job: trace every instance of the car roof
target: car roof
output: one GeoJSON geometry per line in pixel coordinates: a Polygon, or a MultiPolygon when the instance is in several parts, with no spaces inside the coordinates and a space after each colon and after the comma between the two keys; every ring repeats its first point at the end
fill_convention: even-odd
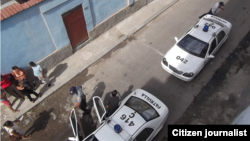
{"type": "Polygon", "coordinates": [[[138,98],[143,100],[152,106],[157,111],[159,115],[163,114],[164,111],[168,112],[169,111],[166,105],[161,101],[153,95],[149,93],[148,92],[141,89],[138,89],[134,91],[131,95],[132,95],[138,98]]]}
{"type": "Polygon", "coordinates": [[[134,133],[146,123],[145,119],[139,114],[132,109],[128,107],[125,105],[124,104],[120,110],[115,114],[112,116],[110,122],[103,125],[99,131],[95,133],[95,136],[99,139],[104,140],[102,141],[108,140],[106,141],[115,140],[126,140],[130,138],[134,133]],[[120,125],[122,129],[121,133],[117,133],[114,131],[114,127],[117,123],[118,124],[120,125]],[[128,116],[132,114],[130,113],[136,113],[134,117],[132,118],[131,118],[128,116]],[[123,121],[121,118],[124,114],[126,117],[123,121]],[[130,119],[127,121],[128,117],[130,119]],[[133,122],[133,124],[129,124],[132,122],[133,122]],[[102,137],[106,137],[105,139],[102,137]]]}
{"type": "MultiPolygon", "coordinates": [[[[105,121],[105,123],[97,129],[94,133],[97,139],[101,139],[102,141],[106,141],[117,140],[115,141],[124,140],[129,140],[134,134],[138,130],[145,124],[148,122],[138,113],[133,109],[125,105],[121,105],[119,109],[110,117],[110,122],[105,121]],[[116,133],[114,130],[114,125],[119,124],[123,130],[122,129],[121,133],[116,133]],[[124,113],[126,117],[123,121],[121,118],[124,113]],[[129,117],[132,113],[136,113],[135,114],[133,118],[129,117]],[[133,124],[129,124],[132,122],[133,120],[133,124]],[[129,118],[127,122],[125,121],[129,118]]],[[[168,107],[157,98],[151,94],[141,89],[138,89],[134,91],[124,99],[126,101],[125,102],[131,98],[132,97],[136,97],[146,102],[150,105],[157,111],[160,116],[165,112],[169,112],[168,107]]],[[[156,117],[155,119],[151,119],[153,120],[157,119],[156,117]]]]}
{"type": "Polygon", "coordinates": [[[188,34],[189,34],[195,37],[196,38],[201,40],[207,43],[210,42],[210,41],[213,36],[213,34],[218,32],[222,27],[222,26],[211,21],[206,19],[203,19],[199,22],[198,22],[188,34]],[[212,25],[210,26],[209,27],[209,28],[207,32],[203,31],[203,29],[205,25],[212,25]]]}

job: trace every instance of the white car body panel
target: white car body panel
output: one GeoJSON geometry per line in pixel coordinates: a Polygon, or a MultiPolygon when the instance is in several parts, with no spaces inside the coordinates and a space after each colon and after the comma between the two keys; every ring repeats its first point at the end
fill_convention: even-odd
{"type": "Polygon", "coordinates": [[[174,47],[170,49],[170,50],[165,56],[165,57],[167,60],[171,60],[171,65],[179,70],[186,70],[186,72],[193,72],[196,68],[200,66],[200,64],[204,62],[204,59],[193,55],[191,54],[190,54],[177,46],[176,44],[174,47]],[[182,64],[184,63],[176,59],[177,56],[179,56],[186,59],[187,60],[189,61],[184,65],[182,64]]]}
{"type": "MultiPolygon", "coordinates": [[[[165,54],[164,58],[165,58],[168,64],[167,66],[163,63],[162,59],[161,64],[164,70],[165,70],[171,74],[185,81],[190,81],[194,79],[195,77],[205,65],[214,55],[219,49],[226,40],[227,39],[229,34],[232,27],[231,23],[223,19],[216,16],[210,15],[206,15],[201,19],[177,41],[173,47],[165,54]],[[194,55],[188,52],[177,45],[186,35],[190,35],[195,38],[208,44],[207,50],[206,50],[204,58],[203,57],[194,55]],[[216,40],[216,47],[212,49],[211,48],[212,52],[209,52],[211,47],[214,40],[216,40]],[[222,33],[222,30],[225,34],[222,39],[219,40],[219,33],[222,33]],[[183,75],[185,73],[193,73],[193,76],[191,76],[187,77],[183,75]],[[203,31],[203,29],[205,25],[209,25],[208,31],[203,31]],[[177,57],[181,58],[181,62],[178,58],[177,57]]],[[[189,44],[189,48],[193,49],[193,46],[197,49],[200,45],[200,42],[199,44],[195,44],[193,45],[193,42],[189,42],[192,43],[192,44],[189,44]]],[[[186,40],[185,38],[184,43],[186,40]]]]}
{"type": "MultiPolygon", "coordinates": [[[[169,111],[166,105],[157,98],[151,94],[143,90],[139,89],[138,89],[134,91],[124,99],[119,107],[108,119],[101,121],[102,124],[91,134],[87,136],[84,140],[85,141],[89,141],[89,138],[95,137],[100,141],[130,141],[134,140],[137,136],[142,131],[146,128],[151,128],[154,130],[153,131],[147,139],[147,141],[149,141],[153,139],[157,134],[163,126],[168,117],[169,111]],[[147,113],[148,114],[150,114],[150,111],[144,111],[143,114],[146,117],[142,117],[141,113],[139,113],[126,105],[124,104],[132,97],[136,99],[138,98],[148,104],[141,107],[143,108],[144,106],[148,107],[150,104],[150,107],[154,109],[158,114],[159,116],[148,121],[146,121],[147,113]],[[119,134],[114,131],[114,125],[118,124],[121,126],[122,130],[119,134]],[[121,117],[123,116],[126,115],[126,118],[123,120],[121,117]],[[133,120],[133,124],[130,125],[130,124],[133,120]]],[[[101,117],[103,115],[96,115],[101,117]]]]}
{"type": "Polygon", "coordinates": [[[232,125],[250,125],[250,106],[249,106],[243,111],[235,118],[231,124],[232,125]]]}
{"type": "MultiPolygon", "coordinates": [[[[121,120],[121,117],[123,113],[132,113],[136,112],[132,109],[124,105],[119,111],[119,113],[117,113],[113,116],[112,117],[112,121],[113,121],[117,124],[118,124],[131,135],[133,135],[142,125],[146,123],[146,122],[140,115],[136,113],[132,119],[134,124],[133,128],[130,127],[128,123],[124,122],[124,120],[121,120]]],[[[113,129],[112,130],[114,133],[113,129]]]]}
{"type": "Polygon", "coordinates": [[[79,130],[77,125],[78,123],[77,124],[77,119],[76,114],[74,109],[71,110],[72,114],[70,115],[69,120],[70,118],[71,128],[72,126],[73,133],[75,137],[68,137],[69,140],[74,141],[79,141],[79,139],[78,130],[79,130]],[[75,123],[74,123],[73,122],[71,119],[73,113],[75,121],[75,123]],[[74,125],[73,124],[75,124],[75,128],[74,129],[74,125]]]}

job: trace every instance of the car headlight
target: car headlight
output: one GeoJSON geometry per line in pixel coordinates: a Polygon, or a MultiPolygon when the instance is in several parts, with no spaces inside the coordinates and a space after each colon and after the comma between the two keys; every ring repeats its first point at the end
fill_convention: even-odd
{"type": "Polygon", "coordinates": [[[191,77],[195,74],[191,72],[192,73],[184,73],[183,76],[187,77],[191,77]]]}
{"type": "Polygon", "coordinates": [[[167,63],[166,58],[163,58],[163,65],[164,63],[167,67],[168,65],[168,61],[167,63]]]}

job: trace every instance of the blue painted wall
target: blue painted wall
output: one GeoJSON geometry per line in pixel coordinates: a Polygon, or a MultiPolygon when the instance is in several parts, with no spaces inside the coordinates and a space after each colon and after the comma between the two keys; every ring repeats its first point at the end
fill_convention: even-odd
{"type": "Polygon", "coordinates": [[[5,20],[1,21],[1,74],[11,73],[12,69],[11,69],[14,65],[25,68],[28,67],[30,61],[36,62],[44,58],[56,50],[56,49],[52,41],[48,31],[44,23],[39,10],[36,5],[15,15],[5,20]]]}
{"type": "Polygon", "coordinates": [[[84,16],[85,16],[85,20],[87,25],[87,30],[90,31],[94,29],[94,26],[100,23],[117,12],[123,8],[127,6],[127,0],[52,0],[48,0],[44,2],[39,4],[39,7],[44,17],[49,28],[56,45],[58,49],[60,49],[70,43],[66,29],[62,18],[62,14],[63,14],[81,4],[82,4],[84,16]]]}
{"type": "MultiPolygon", "coordinates": [[[[27,68],[30,61],[38,62],[46,57],[52,53],[64,47],[70,43],[66,29],[61,15],[74,8],[77,6],[82,4],[82,5],[88,32],[89,31],[93,30],[95,25],[99,24],[111,16],[127,6],[127,0],[46,0],[40,3],[13,16],[5,20],[1,21],[1,74],[11,73],[11,67],[16,65],[23,68],[27,68]]],[[[132,0],[129,0],[130,5],[132,0]]]]}
{"type": "MultiPolygon", "coordinates": [[[[44,7],[48,7],[52,4],[50,3],[54,3],[54,5],[56,6],[44,12],[43,14],[44,17],[51,33],[56,45],[58,49],[60,49],[64,47],[70,43],[66,29],[63,21],[62,14],[63,14],[79,5],[83,4],[82,3],[82,0],[72,0],[66,1],[63,3],[61,3],[61,0],[52,1],[50,0],[43,3],[39,4],[39,8],[41,9],[44,7]],[[58,3],[56,4],[55,3],[56,1],[58,3]],[[61,5],[56,5],[58,4],[60,4],[61,5]]],[[[41,11],[43,12],[42,10],[41,11]]]]}
{"type": "Polygon", "coordinates": [[[92,13],[93,22],[94,26],[95,26],[102,22],[106,19],[114,14],[120,10],[124,8],[128,5],[127,2],[127,0],[89,0],[90,4],[90,6],[92,13]]]}

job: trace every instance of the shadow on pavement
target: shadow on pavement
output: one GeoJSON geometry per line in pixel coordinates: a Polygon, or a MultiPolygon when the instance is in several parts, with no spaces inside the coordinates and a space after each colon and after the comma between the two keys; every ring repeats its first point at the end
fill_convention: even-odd
{"type": "Polygon", "coordinates": [[[130,85],[127,91],[124,92],[120,99],[120,101],[124,99],[126,97],[131,93],[132,93],[133,87],[133,85],[130,85]]]}
{"type": "MultiPolygon", "coordinates": [[[[15,104],[17,102],[17,100],[20,100],[16,108],[14,110],[18,110],[19,107],[22,105],[23,102],[26,101],[19,98],[15,98],[12,103],[12,105],[15,104]]],[[[13,107],[13,106],[12,107],[13,107]]]]}
{"type": "Polygon", "coordinates": [[[93,118],[91,114],[87,114],[89,115],[83,116],[84,117],[80,118],[80,122],[82,126],[82,129],[84,134],[83,138],[85,138],[89,135],[94,131],[96,130],[97,122],[94,122],[93,118]]]}
{"type": "Polygon", "coordinates": [[[93,100],[92,102],[93,97],[98,96],[101,98],[103,94],[106,87],[104,82],[100,82],[94,87],[95,91],[90,99],[87,103],[87,105],[88,109],[92,109],[93,105],[93,100]]]}
{"type": "Polygon", "coordinates": [[[50,118],[50,113],[54,111],[54,108],[50,108],[47,112],[46,110],[39,114],[39,116],[34,122],[32,126],[26,131],[25,135],[30,135],[31,133],[31,135],[36,132],[38,132],[45,129],[47,126],[48,122],[50,118]]]}
{"type": "MultiPolygon", "coordinates": [[[[40,91],[40,93],[43,93],[47,91],[50,87],[54,87],[53,86],[56,81],[56,78],[60,76],[68,67],[67,63],[63,63],[65,64],[59,64],[49,76],[47,74],[48,79],[49,77],[49,82],[46,84],[40,84],[43,85],[43,86],[40,91]],[[48,84],[51,84],[51,86],[49,87],[48,88],[48,84]]],[[[38,85],[40,85],[39,83],[38,85]]]]}

